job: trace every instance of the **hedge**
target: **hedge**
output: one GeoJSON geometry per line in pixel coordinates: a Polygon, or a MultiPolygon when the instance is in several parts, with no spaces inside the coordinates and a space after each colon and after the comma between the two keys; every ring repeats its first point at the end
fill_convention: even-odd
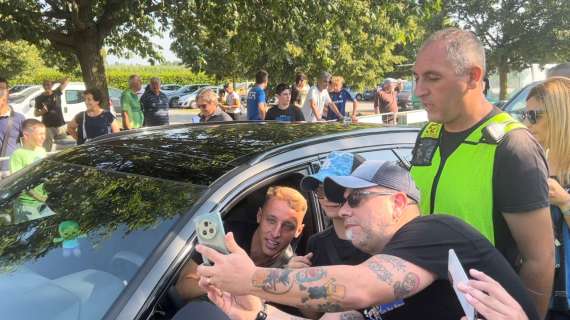
{"type": "MultiPolygon", "coordinates": [[[[108,86],[120,89],[126,89],[128,86],[128,78],[131,74],[135,74],[141,75],[144,84],[152,77],[160,77],[162,84],[167,84],[174,83],[178,84],[205,83],[216,84],[215,78],[202,72],[195,73],[188,69],[181,66],[162,65],[160,66],[108,66],[106,71],[108,86]]],[[[41,68],[32,74],[25,76],[20,76],[10,80],[10,85],[21,84],[40,84],[45,79],[60,79],[66,76],[72,81],[83,82],[80,72],[74,72],[70,74],[65,74],[55,69],[47,68],[41,68]]]]}

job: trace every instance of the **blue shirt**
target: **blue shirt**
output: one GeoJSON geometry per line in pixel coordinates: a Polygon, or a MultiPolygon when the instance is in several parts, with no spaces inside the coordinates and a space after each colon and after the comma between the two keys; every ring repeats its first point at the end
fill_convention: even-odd
{"type": "Polygon", "coordinates": [[[265,92],[260,86],[255,86],[249,91],[247,99],[247,116],[248,120],[262,120],[259,111],[258,107],[259,103],[266,103],[266,97],[265,92]]]}
{"type": "MultiPolygon", "coordinates": [[[[346,109],[346,102],[349,101],[354,102],[354,99],[346,89],[341,89],[341,91],[339,92],[329,92],[332,101],[337,107],[342,115],[345,116],[346,114],[345,107],[346,109]]],[[[338,119],[337,115],[330,109],[329,108],[326,119],[331,120],[338,119]]]]}
{"type": "MultiPolygon", "coordinates": [[[[0,155],[0,157],[10,157],[12,154],[18,147],[19,138],[22,136],[22,125],[25,119],[24,115],[20,114],[21,113],[11,111],[12,123],[9,138],[7,141],[6,152],[4,155],[0,155]]],[[[7,135],[7,129],[8,121],[9,117],[3,116],[0,119],[0,149],[2,145],[4,140],[7,135]]],[[[0,160],[0,170],[5,171],[9,170],[9,160],[0,160]]]]}
{"type": "Polygon", "coordinates": [[[152,126],[169,125],[169,99],[163,92],[159,92],[159,95],[157,95],[153,92],[151,90],[147,90],[142,96],[140,100],[141,106],[143,112],[144,118],[144,127],[152,126]]]}

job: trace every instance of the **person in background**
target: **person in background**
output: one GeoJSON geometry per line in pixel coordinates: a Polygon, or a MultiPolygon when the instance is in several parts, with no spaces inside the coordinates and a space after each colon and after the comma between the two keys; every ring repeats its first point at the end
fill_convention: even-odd
{"type": "Polygon", "coordinates": [[[307,82],[307,78],[305,74],[300,72],[295,75],[295,82],[291,90],[291,100],[292,104],[299,108],[302,108],[310,88],[307,82]]]}
{"type": "Polygon", "coordinates": [[[566,255],[570,250],[570,232],[569,228],[570,222],[570,143],[568,139],[570,135],[570,78],[558,77],[552,77],[532,88],[527,97],[527,107],[521,115],[524,123],[546,152],[550,176],[548,180],[549,196],[556,240],[558,244],[555,248],[561,260],[556,264],[554,290],[548,320],[568,319],[570,315],[570,307],[568,303],[568,296],[559,294],[562,292],[569,293],[566,276],[570,270],[570,257],[566,255]]]}
{"type": "Polygon", "coordinates": [[[144,117],[138,95],[137,94],[141,89],[142,86],[141,79],[138,75],[131,75],[128,80],[129,88],[122,93],[121,98],[122,114],[123,128],[127,130],[139,128],[143,126],[144,117]]]}
{"type": "Polygon", "coordinates": [[[61,96],[69,82],[67,77],[59,81],[60,85],[54,90],[52,89],[54,84],[59,83],[49,80],[43,80],[43,86],[44,92],[35,98],[35,105],[34,116],[42,116],[42,121],[45,125],[47,130],[47,135],[44,143],[44,147],[47,152],[51,152],[54,145],[55,138],[65,135],[65,122],[61,105],[61,96]]]}
{"type": "Polygon", "coordinates": [[[263,70],[259,70],[256,75],[256,83],[254,87],[249,91],[247,99],[247,119],[256,121],[265,119],[266,109],[267,109],[266,96],[265,90],[268,84],[268,75],[267,71],[263,70]]]}
{"type": "Polygon", "coordinates": [[[377,91],[376,96],[374,102],[374,107],[375,113],[391,113],[382,116],[383,120],[383,123],[390,124],[395,124],[396,122],[398,109],[397,100],[397,93],[395,89],[397,82],[394,78],[386,78],[383,83],[382,90],[377,91]]]}
{"type": "MultiPolygon", "coordinates": [[[[12,110],[8,103],[9,88],[7,80],[4,78],[0,78],[0,158],[10,157],[17,148],[19,139],[22,134],[23,123],[25,119],[24,115],[21,114],[12,110]]],[[[8,160],[0,160],[0,179],[7,177],[10,173],[10,166],[8,160]]]]}
{"type": "Polygon", "coordinates": [[[305,120],[309,122],[315,122],[324,120],[323,117],[323,111],[326,107],[331,109],[340,119],[342,116],[332,101],[328,92],[328,88],[331,77],[330,73],[326,72],[322,72],[316,86],[311,87],[303,105],[302,110],[305,120]]]}
{"type": "Polygon", "coordinates": [[[169,99],[160,89],[161,80],[154,76],[150,81],[148,88],[142,96],[140,100],[141,105],[144,117],[144,127],[167,125],[169,124],[169,99]]]}
{"type": "MultiPolygon", "coordinates": [[[[42,147],[46,137],[46,128],[44,124],[38,120],[34,119],[28,119],[23,122],[23,128],[22,147],[14,151],[10,159],[10,172],[14,173],[46,157],[46,150],[42,147]]],[[[15,223],[33,220],[53,214],[44,204],[47,198],[47,196],[42,184],[23,192],[17,199],[15,211],[15,223]]]]}
{"type": "Polygon", "coordinates": [[[273,106],[268,110],[266,115],[265,120],[273,120],[285,122],[305,121],[303,114],[300,109],[291,103],[291,91],[289,86],[285,83],[281,83],[276,86],[275,91],[277,98],[277,105],[273,106]]]}
{"type": "Polygon", "coordinates": [[[200,118],[199,122],[215,122],[232,121],[232,118],[219,107],[216,93],[211,89],[206,89],[201,91],[197,98],[196,102],[198,107],[200,111],[200,118]]]}
{"type": "Polygon", "coordinates": [[[234,120],[238,120],[239,116],[242,112],[241,107],[241,102],[239,94],[234,90],[234,84],[230,82],[224,85],[224,91],[226,94],[224,102],[223,100],[223,105],[224,111],[230,115],[234,120]]]}
{"type": "Polygon", "coordinates": [[[546,314],[552,288],[555,261],[553,244],[554,240],[548,200],[548,168],[542,148],[523,125],[487,101],[483,94],[483,78],[485,74],[485,51],[483,45],[472,32],[455,28],[449,28],[438,31],[429,37],[418,52],[414,68],[414,74],[416,81],[415,94],[422,102],[427,112],[429,123],[421,130],[412,153],[411,172],[424,200],[420,205],[422,214],[447,213],[466,221],[491,241],[517,271],[536,304],[542,319],[546,314]]]}
{"type": "MultiPolygon", "coordinates": [[[[333,103],[337,106],[338,110],[343,117],[347,115],[346,110],[346,103],[350,101],[352,104],[352,111],[351,115],[352,121],[357,121],[356,113],[358,106],[358,102],[355,97],[354,99],[351,95],[345,88],[343,88],[344,83],[344,79],[339,76],[333,76],[331,79],[330,89],[329,94],[333,103]]],[[[326,117],[327,120],[343,120],[330,109],[329,108],[326,117]]]]}
{"type": "Polygon", "coordinates": [[[94,138],[111,133],[119,132],[119,127],[115,120],[115,116],[108,111],[101,108],[102,94],[99,89],[88,89],[84,91],[85,102],[87,110],[79,113],[72,119],[68,125],[68,133],[77,141],[77,145],[83,144],[94,138]]]}

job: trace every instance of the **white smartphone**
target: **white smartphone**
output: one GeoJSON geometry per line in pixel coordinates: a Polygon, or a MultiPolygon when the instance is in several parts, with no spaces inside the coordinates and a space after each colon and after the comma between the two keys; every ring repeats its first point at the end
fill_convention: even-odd
{"type": "Polygon", "coordinates": [[[457,284],[468,281],[469,279],[458,258],[454,250],[450,248],[448,256],[448,268],[449,280],[456,294],[463,309],[468,320],[476,320],[476,312],[473,306],[466,300],[465,296],[462,292],[457,289],[457,284]]]}
{"type": "MultiPolygon", "coordinates": [[[[228,254],[229,252],[225,244],[225,233],[222,221],[219,212],[211,212],[213,213],[202,214],[196,218],[195,223],[196,230],[198,241],[201,244],[216,250],[221,253],[228,254]]],[[[212,264],[206,257],[202,256],[203,258],[204,264],[208,265],[212,264]]]]}

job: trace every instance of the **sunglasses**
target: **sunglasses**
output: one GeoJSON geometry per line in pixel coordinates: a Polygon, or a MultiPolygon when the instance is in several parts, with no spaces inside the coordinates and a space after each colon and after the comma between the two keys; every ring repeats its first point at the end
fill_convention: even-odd
{"type": "Polygon", "coordinates": [[[520,114],[520,119],[523,121],[527,119],[530,124],[536,124],[538,120],[542,117],[545,112],[545,110],[529,110],[525,111],[521,111],[520,114]]]}
{"type": "Polygon", "coordinates": [[[359,191],[355,191],[349,194],[349,195],[344,201],[341,205],[348,203],[349,207],[354,208],[359,207],[362,201],[362,200],[368,197],[375,196],[381,196],[392,195],[396,193],[390,192],[377,192],[359,191]]]}

